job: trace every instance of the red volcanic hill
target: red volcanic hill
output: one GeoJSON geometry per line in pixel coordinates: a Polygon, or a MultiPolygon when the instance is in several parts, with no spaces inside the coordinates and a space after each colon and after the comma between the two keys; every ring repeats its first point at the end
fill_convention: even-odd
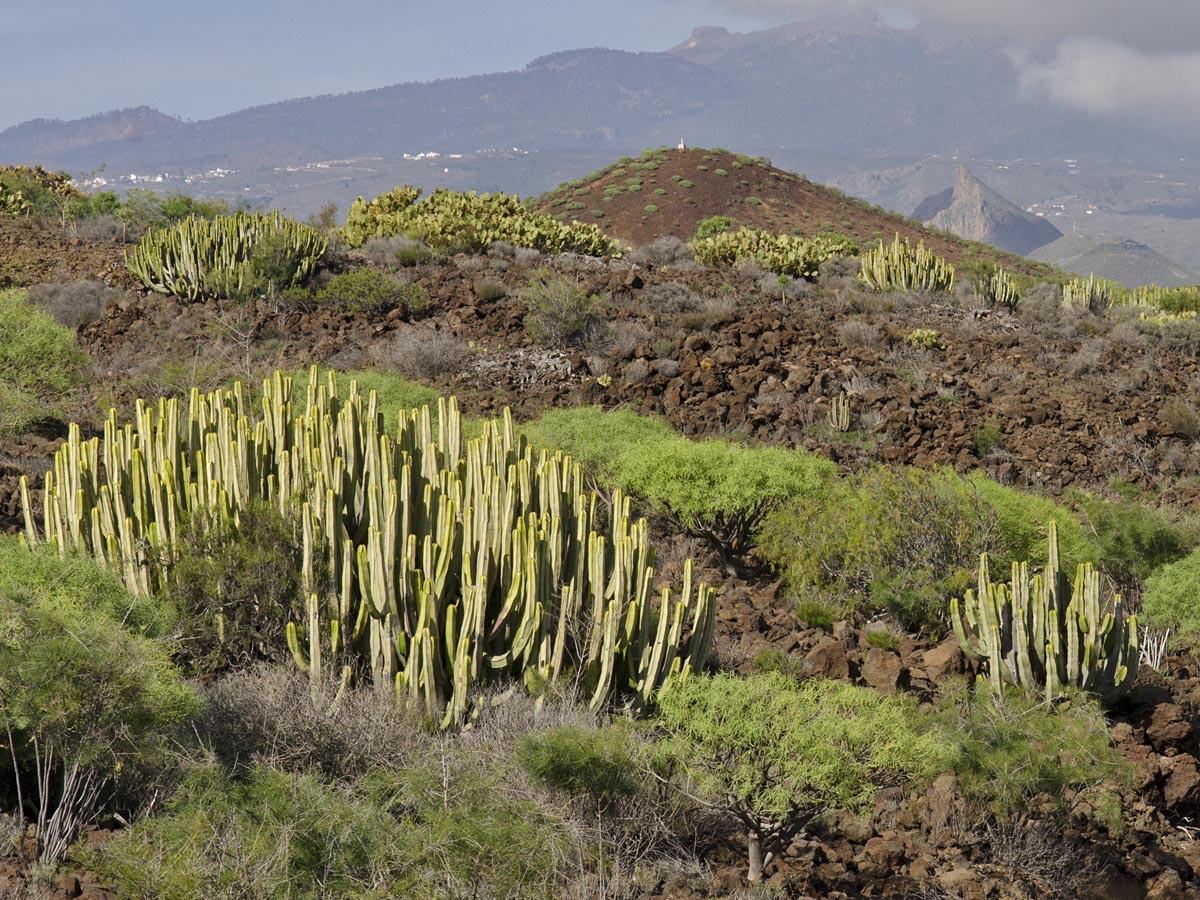
{"type": "Polygon", "coordinates": [[[991,261],[1013,272],[1049,277],[1056,275],[1049,267],[977,242],[971,242],[886,211],[771,165],[770,161],[720,149],[661,149],[645,151],[639,158],[625,158],[530,201],[528,205],[566,221],[594,223],[610,235],[640,245],[666,235],[690,240],[700,222],[716,214],[731,217],[737,226],[808,236],[821,232],[843,233],[861,244],[890,239],[896,234],[913,242],[919,241],[958,265],[991,261]]]}

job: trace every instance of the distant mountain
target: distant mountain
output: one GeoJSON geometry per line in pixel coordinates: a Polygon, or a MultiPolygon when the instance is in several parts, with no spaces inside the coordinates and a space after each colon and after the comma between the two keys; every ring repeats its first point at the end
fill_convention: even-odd
{"type": "Polygon", "coordinates": [[[958,166],[954,186],[927,198],[915,209],[914,217],[967,239],[983,242],[1019,255],[1025,255],[1062,237],[1062,232],[1045,219],[1021,209],[981,182],[964,166],[958,166]]]}
{"type": "Polygon", "coordinates": [[[1018,72],[1001,46],[978,41],[944,42],[915,29],[903,32],[848,13],[834,28],[801,23],[745,34],[703,27],[669,52],[633,53],[602,49],[573,50],[538,58],[519,71],[397,85],[348,94],[305,98],[250,108],[192,124],[146,109],[126,110],[71,122],[32,121],[0,132],[0,163],[38,163],[80,172],[107,162],[110,172],[177,172],[225,167],[248,171],[362,157],[394,158],[427,150],[468,153],[483,148],[625,152],[679,141],[763,153],[799,170],[847,173],[871,161],[952,154],[975,158],[1084,156],[1088,153],[1179,156],[1190,146],[1182,134],[1148,134],[1146,126],[1124,128],[1120,121],[1086,116],[1022,92],[1018,72]]]}
{"type": "Polygon", "coordinates": [[[1091,274],[1118,282],[1130,288],[1148,284],[1178,286],[1200,283],[1200,276],[1142,243],[1127,238],[1099,244],[1077,235],[1070,235],[1044,246],[1030,254],[1030,258],[1038,260],[1085,277],[1091,274]]]}

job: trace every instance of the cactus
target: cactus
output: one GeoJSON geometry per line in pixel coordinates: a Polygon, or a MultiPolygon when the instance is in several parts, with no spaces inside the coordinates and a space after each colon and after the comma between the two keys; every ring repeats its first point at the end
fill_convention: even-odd
{"type": "Polygon", "coordinates": [[[1000,268],[988,277],[981,277],[977,279],[974,285],[976,293],[985,309],[993,309],[997,307],[1002,307],[1010,312],[1015,311],[1020,301],[1020,295],[1011,277],[1004,269],[1000,268]]]}
{"type": "Polygon", "coordinates": [[[849,430],[851,414],[850,402],[845,392],[840,392],[838,396],[834,398],[827,413],[827,419],[831,428],[838,432],[844,433],[849,430]]]}
{"type": "Polygon", "coordinates": [[[907,290],[950,291],[953,287],[955,271],[952,265],[925,248],[922,241],[914,248],[896,234],[893,242],[868,251],[863,254],[859,279],[877,291],[907,290]]]}
{"type": "Polygon", "coordinates": [[[1090,564],[1079,565],[1073,586],[1060,567],[1056,524],[1049,523],[1049,559],[1045,571],[1030,578],[1028,562],[1013,563],[1010,584],[990,582],[986,553],[981,556],[977,591],[968,591],[962,601],[953,598],[951,608],[953,627],[961,648],[969,658],[985,662],[987,682],[998,692],[1006,681],[1028,690],[1040,690],[1051,701],[1068,685],[1094,693],[1109,704],[1131,689],[1137,673],[1139,654],[1136,616],[1127,613],[1120,597],[1114,598],[1112,612],[1102,613],[1099,572],[1090,564]]]}
{"type": "Polygon", "coordinates": [[[453,252],[479,252],[498,240],[547,253],[573,252],[593,256],[620,256],[624,248],[603,233],[597,226],[577,223],[565,224],[548,215],[531,212],[520,203],[517,197],[500,193],[459,192],[443,189],[435,190],[424,202],[418,203],[419,189],[403,186],[365,203],[361,197],[351,207],[342,233],[351,247],[358,247],[369,238],[405,234],[422,237],[432,247],[453,252]]]}
{"type": "Polygon", "coordinates": [[[837,256],[852,256],[858,254],[858,247],[849,239],[840,235],[820,234],[810,238],[776,234],[766,231],[744,228],[735,232],[725,231],[694,239],[691,244],[696,261],[711,266],[731,266],[743,260],[754,260],[772,273],[811,280],[817,277],[820,264],[827,259],[837,256]]]}
{"type": "Polygon", "coordinates": [[[1088,279],[1075,279],[1063,285],[1063,305],[1073,307],[1083,306],[1092,313],[1099,314],[1107,310],[1121,293],[1119,286],[1103,279],[1097,279],[1093,273],[1088,279]]]}
{"type": "Polygon", "coordinates": [[[239,297],[261,283],[268,292],[300,283],[314,272],[327,246],[326,240],[312,228],[276,212],[268,215],[241,213],[209,219],[191,217],[167,228],[151,230],[125,258],[127,268],[150,289],[188,301],[222,297],[239,297]]]}
{"type": "Polygon", "coordinates": [[[351,663],[449,727],[469,716],[468,699],[480,684],[518,677],[548,688],[569,677],[578,677],[595,709],[617,697],[635,709],[648,704],[662,684],[702,667],[713,635],[713,590],[693,580],[689,562],[680,593],[653,596],[653,556],[646,521],[632,519],[628,497],[613,496],[608,533],[597,532],[596,497],[585,494],[581,469],[567,455],[534,454],[506,414],[488,424],[482,436],[465,443],[455,402],[439,401],[436,423],[428,408],[410,411],[394,434],[384,434],[375,396],[364,398],[353,384],[347,398],[338,397],[333,378],[322,384],[313,369],[303,410],[291,410],[291,380],[276,373],[255,404],[241,389],[192,395],[186,409],[176,399],[137,404],[133,423],[121,425],[111,413],[100,439],[84,441],[74,425],[45,481],[42,533],[38,530],[25,479],[20,482],[28,541],[47,542],[63,553],[81,547],[122,577],[131,591],[146,596],[159,588],[181,539],[180,521],[217,532],[238,527],[240,513],[254,500],[266,500],[296,518],[303,551],[304,610],[300,620],[289,623],[286,641],[298,665],[317,681],[351,663]]]}

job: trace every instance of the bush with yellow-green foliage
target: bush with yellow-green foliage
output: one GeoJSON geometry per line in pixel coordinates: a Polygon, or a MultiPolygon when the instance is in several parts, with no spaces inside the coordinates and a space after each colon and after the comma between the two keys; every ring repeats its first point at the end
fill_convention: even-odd
{"type": "Polygon", "coordinates": [[[83,383],[86,359],[72,331],[61,325],[43,309],[29,301],[23,290],[0,291],[0,437],[22,432],[41,419],[62,415],[69,396],[83,383]]]}
{"type": "Polygon", "coordinates": [[[691,243],[696,261],[708,266],[732,266],[744,260],[752,260],[773,273],[812,280],[817,277],[820,264],[833,257],[858,255],[858,246],[848,238],[835,234],[820,234],[807,238],[746,228],[735,231],[719,231],[705,237],[697,236],[691,243]]]}
{"type": "Polygon", "coordinates": [[[361,197],[355,200],[348,212],[343,234],[350,247],[359,247],[369,239],[402,235],[419,238],[432,248],[444,252],[479,252],[498,241],[551,254],[570,252],[593,256],[620,256],[623,248],[595,226],[579,223],[565,224],[551,216],[530,211],[514,196],[498,193],[459,192],[446,189],[435,190],[425,201],[419,203],[420,189],[403,185],[368,202],[361,197]]]}

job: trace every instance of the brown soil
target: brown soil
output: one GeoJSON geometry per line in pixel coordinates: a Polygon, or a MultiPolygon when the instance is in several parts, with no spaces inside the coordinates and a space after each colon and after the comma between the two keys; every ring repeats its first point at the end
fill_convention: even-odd
{"type": "Polygon", "coordinates": [[[897,234],[911,242],[924,241],[928,247],[956,264],[985,261],[1004,266],[1009,272],[1051,277],[1050,267],[942,232],[853,198],[758,159],[721,150],[664,149],[626,160],[559,187],[534,201],[537,209],[564,220],[596,224],[610,235],[640,246],[666,234],[689,241],[702,220],[715,215],[730,216],[738,225],[775,232],[809,236],[825,231],[844,234],[860,243],[891,239],[897,234]]]}

